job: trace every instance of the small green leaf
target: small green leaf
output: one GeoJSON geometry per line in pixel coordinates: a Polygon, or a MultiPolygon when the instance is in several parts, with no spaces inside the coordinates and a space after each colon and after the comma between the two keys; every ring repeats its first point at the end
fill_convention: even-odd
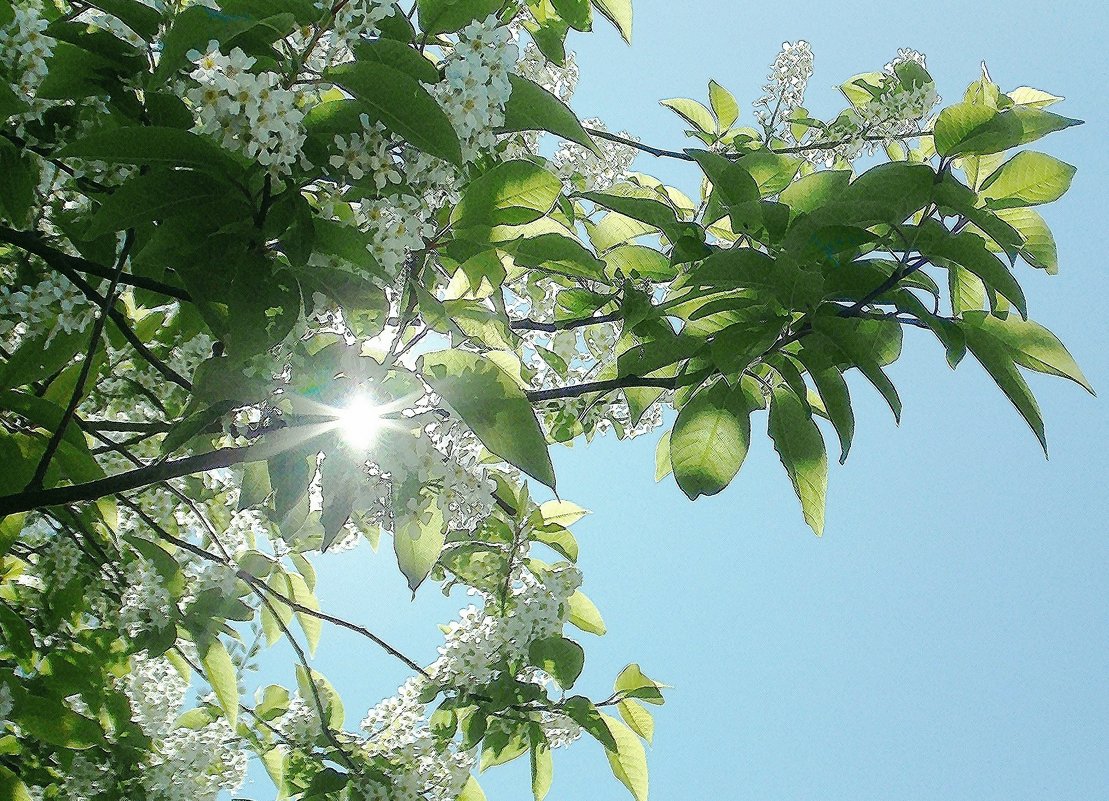
{"type": "Polygon", "coordinates": [[[702,495],[713,495],[721,491],[732,481],[742,465],[750,444],[750,406],[741,386],[731,387],[722,378],[707,387],[701,388],[680,410],[671,435],[670,444],[671,461],[676,481],[684,493],[692,500],[702,495]]]}
{"type": "Polygon", "coordinates": [[[540,504],[539,511],[545,524],[555,524],[568,527],[590,513],[589,511],[569,501],[557,500],[551,500],[540,504]]]}
{"type": "Polygon", "coordinates": [[[828,474],[827,456],[823,438],[806,405],[793,391],[783,386],[776,386],[773,391],[769,422],[769,433],[800,501],[806,521],[817,536],[823,534],[828,474]]]}
{"type": "Polygon", "coordinates": [[[633,21],[632,0],[591,0],[593,6],[617,28],[625,41],[630,45],[632,37],[632,25],[633,21]]]}
{"type": "Polygon", "coordinates": [[[649,744],[653,742],[654,724],[653,718],[649,711],[645,709],[643,705],[634,699],[625,699],[617,703],[618,712],[626,724],[649,744]]]}
{"type": "Polygon", "coordinates": [[[553,775],[553,763],[550,745],[543,731],[542,727],[537,724],[532,724],[529,728],[529,735],[531,750],[530,758],[531,778],[531,783],[535,801],[544,801],[551,787],[553,775]]]}
{"type": "Polygon", "coordinates": [[[986,200],[986,205],[994,209],[1002,209],[1043,204],[1056,200],[1068,190],[1077,168],[1045,154],[1034,151],[1021,151],[1004,163],[983,182],[980,195],[986,200]]]}
{"type": "Polygon", "coordinates": [[[626,786],[637,801],[647,801],[649,785],[645,751],[641,742],[632,730],[619,720],[602,714],[603,719],[616,743],[616,750],[605,750],[610,766],[615,777],[626,786]]]}
{"type": "Polygon", "coordinates": [[[1003,319],[981,312],[971,312],[964,315],[962,327],[976,327],[1008,349],[1016,364],[1034,371],[1069,379],[1086,389],[1092,396],[1095,392],[1078,365],[1062,343],[1054,334],[1042,326],[1030,320],[1023,320],[1010,316],[1003,319]]]}
{"type": "Polygon", "coordinates": [[[427,508],[413,515],[405,515],[400,521],[394,533],[394,548],[401,571],[407,579],[409,587],[414,593],[428,575],[438,559],[445,542],[446,526],[442,511],[437,503],[431,502],[427,508]]]}
{"type": "Polygon", "coordinates": [[[479,355],[459,350],[448,350],[424,355],[421,360],[421,370],[435,391],[453,408],[491,452],[550,487],[555,488],[555,477],[544,435],[526,394],[507,372],[491,361],[479,355]]]}
{"type": "Polygon", "coordinates": [[[981,321],[972,317],[968,320],[957,321],[966,337],[967,347],[1014,405],[1036,435],[1047,456],[1047,446],[1044,424],[1038,404],[1026,382],[1017,369],[1015,356],[1010,347],[981,325],[981,321]]]}
{"type": "Polygon", "coordinates": [[[578,589],[567,600],[568,610],[568,621],[581,630],[600,636],[604,635],[607,630],[599,610],[587,596],[578,589]]]}
{"type": "Polygon", "coordinates": [[[236,671],[229,654],[221,641],[217,638],[211,638],[201,660],[205,675],[230,725],[235,728],[239,709],[239,697],[236,671]]]}
{"type": "Polygon", "coordinates": [[[327,71],[326,78],[341,86],[364,103],[370,116],[423,152],[457,165],[462,163],[461,147],[456,133],[447,115],[419,81],[407,74],[380,62],[356,62],[335,67],[327,71]]]}
{"type": "Polygon", "coordinates": [[[529,658],[530,664],[545,671],[564,689],[570,689],[580,675],[584,665],[585,653],[578,643],[561,636],[556,636],[533,641],[529,646],[529,658]]]}
{"type": "Polygon", "coordinates": [[[739,116],[739,107],[732,93],[719,84],[714,80],[709,80],[709,94],[710,104],[718,123],[718,130],[722,132],[730,128],[737,120],[739,116]]]}
{"type": "Polygon", "coordinates": [[[706,133],[716,132],[716,123],[712,113],[702,104],[689,98],[671,98],[659,101],[661,105],[671,109],[697,130],[706,133]]]}
{"type": "Polygon", "coordinates": [[[596,144],[582,126],[574,112],[553,94],[529,79],[515,75],[509,75],[512,91],[505,107],[505,119],[501,129],[508,132],[519,131],[546,131],[583,146],[595,153],[600,154],[596,144]]]}
{"type": "Polygon", "coordinates": [[[635,698],[659,706],[665,702],[661,690],[666,688],[667,686],[650,678],[644,674],[638,664],[633,663],[626,666],[616,678],[613,687],[614,692],[626,698],[635,698]]]}

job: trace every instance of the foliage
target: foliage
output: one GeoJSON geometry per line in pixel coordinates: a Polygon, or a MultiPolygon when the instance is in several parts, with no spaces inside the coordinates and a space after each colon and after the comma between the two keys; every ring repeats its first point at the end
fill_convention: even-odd
{"type": "Polygon", "coordinates": [[[582,590],[572,526],[586,511],[558,497],[548,446],[612,432],[624,439],[674,423],[660,441],[657,467],[693,499],[722,491],[740,472],[751,438],[764,423],[814,532],[824,528],[830,433],[846,460],[855,427],[846,373],[858,371],[900,415],[901,397],[885,370],[900,356],[906,326],[934,334],[954,369],[970,351],[1045,445],[1043,419],[1020,368],[1088,383],[1060,341],[1028,316],[1019,263],[1055,273],[1056,243],[1035,208],[1065,194],[1076,168],[1024,146],[1078,122],[1046,110],[1061,98],[1025,86],[1006,93],[984,72],[957,102],[934,114],[939,99],[920,53],[902,51],[888,66],[844,81],[845,110],[823,122],[802,106],[813,62],[807,43],[785,45],[748,127],[731,92],[711,81],[707,101],[668,99],[696,147],[667,151],[579,120],[566,104],[578,73],[565,38],[605,19],[631,40],[630,0],[418,0],[408,9],[387,0],[281,0],[44,2],[0,0],[0,355],[0,786],[9,798],[210,799],[241,782],[249,753],[268,769],[280,799],[482,799],[472,772],[528,755],[537,800],[552,786],[552,751],[588,734],[606,751],[614,776],[640,801],[648,796],[645,754],[664,687],[630,664],[604,699],[571,694],[587,664],[581,634],[604,635],[604,619],[582,590]],[[422,666],[363,626],[320,610],[311,556],[386,534],[413,593],[429,580],[470,588],[481,600],[448,626],[438,660],[422,666]],[[324,623],[345,627],[406,664],[414,677],[348,731],[340,691],[310,665],[324,623]],[[629,168],[638,152],[686,161],[704,176],[696,199],[629,168]],[[297,655],[295,686],[248,686],[258,653],[284,639],[297,655]],[[557,138],[552,157],[539,156],[541,135],[557,138]]]}

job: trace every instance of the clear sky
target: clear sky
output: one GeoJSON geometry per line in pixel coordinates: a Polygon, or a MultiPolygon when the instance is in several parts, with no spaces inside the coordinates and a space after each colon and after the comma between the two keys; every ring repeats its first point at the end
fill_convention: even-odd
{"type": "MultiPolygon", "coordinates": [[[[855,73],[881,68],[902,46],[924,51],[945,103],[957,98],[985,60],[1003,90],[1026,84],[1068,97],[1058,111],[1088,122],[1034,145],[1079,167],[1071,193],[1044,212],[1059,244],[1061,274],[1051,279],[1021,267],[1032,317],[1055,331],[1072,350],[1102,400],[1063,380],[1031,376],[1047,422],[1051,461],[1013,408],[970,356],[953,374],[938,344],[924,332],[908,332],[904,358],[891,370],[906,404],[900,428],[871,387],[854,382],[858,432],[848,464],[832,468],[827,527],[822,540],[811,535],[765,433],[758,434],[740,477],[721,495],[690,504],[670,481],[653,484],[654,436],[553,451],[562,494],[595,512],[576,526],[587,590],[605,616],[610,634],[588,640],[586,670],[576,690],[603,697],[623,664],[637,660],[648,674],[673,685],[666,706],[657,709],[655,746],[649,750],[652,801],[747,799],[762,801],[1092,801],[1109,798],[1109,464],[1108,264],[1105,257],[1107,153],[1105,6],[1089,2],[766,3],[636,0],[635,45],[626,48],[609,28],[571,38],[583,73],[574,108],[662,147],[685,147],[679,119],[656,102],[671,95],[703,98],[709,77],[734,90],[748,120],[768,65],[784,40],[807,39],[817,55],[808,103],[817,114],[838,111],[836,84],[855,73]]],[[[422,661],[430,662],[440,638],[434,622],[447,622],[464,602],[426,586],[411,604],[387,542],[376,556],[366,548],[320,562],[323,608],[367,625],[422,661]]],[[[407,675],[352,635],[326,628],[317,664],[344,691],[350,725],[407,675]]],[[[585,741],[556,754],[552,801],[605,801],[631,798],[611,776],[600,745],[585,741]]],[[[523,801],[531,796],[526,758],[480,777],[490,801],[523,801]]],[[[679,165],[642,159],[638,167],[690,191],[697,177],[679,165]]],[[[266,677],[293,681],[285,648],[267,659],[266,677]]],[[[270,797],[261,782],[239,793],[259,800],[270,797]]]]}

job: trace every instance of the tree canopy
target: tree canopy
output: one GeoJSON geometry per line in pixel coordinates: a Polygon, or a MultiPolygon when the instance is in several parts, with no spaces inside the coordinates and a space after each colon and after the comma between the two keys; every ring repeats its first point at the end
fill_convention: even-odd
{"type": "Polygon", "coordinates": [[[665,686],[630,662],[604,699],[574,693],[589,636],[606,633],[602,614],[583,591],[573,524],[588,512],[559,496],[549,448],[611,433],[622,439],[662,430],[654,470],[694,500],[726,489],[764,426],[813,533],[824,532],[829,443],[844,463],[855,428],[848,376],[858,372],[900,417],[902,398],[885,370],[900,357],[905,327],[919,328],[940,341],[950,366],[979,361],[1047,450],[1042,414],[1021,371],[1054,374],[1093,391],[1061,341],[1030,317],[1021,271],[1057,272],[1056,242],[1036,207],[1062,197],[1076,168],[1028,145],[1081,122],[1049,110],[1062,98],[1028,86],[1003,90],[984,69],[954,102],[942,107],[923,54],[903,49],[884,67],[845,79],[841,113],[818,120],[803,105],[814,58],[807,42],[784,43],[748,124],[730,90],[712,80],[703,99],[663,99],[678,116],[689,147],[660,147],[577,116],[568,105],[579,73],[566,40],[606,23],[632,41],[631,0],[53,0],[0,0],[0,729],[0,797],[18,799],[210,799],[241,784],[249,757],[265,765],[277,798],[329,801],[484,799],[474,773],[527,755],[536,801],[552,786],[552,750],[593,738],[635,801],[649,794],[645,750],[665,686]],[[474,594],[427,665],[374,634],[372,620],[344,620],[319,607],[313,556],[385,540],[413,594],[432,582],[474,594]],[[351,726],[338,688],[311,664],[325,627],[343,627],[407,666],[413,677],[351,726]],[[638,155],[687,161],[704,176],[693,197],[631,168],[638,155]],[[251,682],[259,653],[283,639],[297,656],[288,686],[251,682]]]}

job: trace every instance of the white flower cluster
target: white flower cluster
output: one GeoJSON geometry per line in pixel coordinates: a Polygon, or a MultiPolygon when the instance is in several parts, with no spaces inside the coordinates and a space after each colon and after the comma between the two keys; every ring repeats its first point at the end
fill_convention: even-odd
{"type": "Polygon", "coordinates": [[[503,123],[505,105],[512,91],[509,76],[517,61],[518,49],[508,28],[500,25],[496,15],[491,15],[483,21],[475,21],[459,32],[457,42],[443,61],[444,80],[433,87],[433,92],[454,126],[462,144],[464,158],[468,161],[475,159],[480,151],[494,148],[497,139],[492,131],[503,123]]]}
{"type": "Polygon", "coordinates": [[[768,135],[772,135],[784,124],[790,113],[803,105],[807,83],[813,72],[814,57],[809,42],[801,40],[795,43],[784,42],[781,50],[772,65],[764,88],[764,94],[754,103],[754,115],[768,135]]]}
{"type": "Polygon", "coordinates": [[[221,718],[198,729],[180,728],[174,723],[181,710],[189,685],[167,659],[132,656],[132,669],[126,678],[123,689],[130,699],[134,721],[155,744],[148,763],[142,773],[143,782],[150,797],[166,801],[214,801],[221,792],[236,790],[244,781],[247,765],[247,755],[225,719],[221,718]]]}
{"type": "Polygon", "coordinates": [[[166,628],[170,623],[170,610],[173,600],[160,575],[155,569],[152,563],[144,558],[137,558],[127,565],[125,577],[127,584],[122,596],[117,622],[120,631],[124,636],[133,638],[146,631],[157,631],[166,628]]]}
{"type": "MultiPolygon", "coordinates": [[[[348,47],[359,39],[369,37],[378,33],[378,24],[398,10],[393,0],[353,0],[342,5],[335,17],[330,29],[331,35],[348,47]]],[[[335,3],[319,2],[315,6],[322,11],[328,11],[335,3]]]]}
{"type": "Polygon", "coordinates": [[[194,130],[213,137],[225,148],[238,151],[267,168],[276,177],[288,174],[299,159],[306,135],[303,125],[304,113],[298,104],[299,94],[282,86],[282,76],[274,72],[249,72],[257,61],[236,47],[226,56],[219,50],[219,42],[208,42],[206,52],[190,51],[187,56],[197,66],[189,75],[197,83],[186,91],[185,96],[192,105],[197,119],[194,130]]]}
{"type": "Polygon", "coordinates": [[[808,142],[816,147],[801,154],[810,161],[831,166],[838,159],[852,160],[864,152],[873,154],[879,146],[900,139],[910,138],[922,129],[940,100],[933,82],[927,81],[906,85],[897,74],[897,67],[902,64],[913,63],[925,68],[925,56],[914,50],[902,48],[894,60],[885,65],[880,91],[878,96],[843,112],[821,132],[819,140],[808,142]]]}
{"type": "MultiPolygon", "coordinates": [[[[564,141],[559,146],[553,158],[553,168],[575,190],[603,191],[625,179],[638,153],[633,147],[594,136],[600,155],[578,144],[564,141]]],[[[603,131],[607,130],[601,119],[587,119],[582,121],[583,127],[603,131]]],[[[622,131],[619,136],[637,142],[628,132],[622,131]]]]}
{"type": "Polygon", "coordinates": [[[542,581],[523,566],[515,566],[509,581],[509,590],[502,615],[499,598],[486,596],[484,612],[472,606],[462,610],[459,621],[450,624],[445,636],[445,644],[439,650],[440,656],[427,670],[436,681],[454,686],[463,687],[486,684],[494,679],[506,665],[518,670],[532,641],[561,634],[568,610],[566,601],[581,584],[581,572],[570,564],[563,564],[553,567],[542,581]]]}
{"type": "Polygon", "coordinates": [[[515,74],[533,81],[566,103],[570,101],[576,88],[580,72],[573,52],[569,50],[562,66],[548,60],[533,42],[527,42],[514,69],[515,74]]]}
{"type": "Polygon", "coordinates": [[[393,153],[388,139],[385,126],[378,122],[371,123],[367,114],[363,114],[359,117],[362,127],[361,133],[352,133],[348,138],[337,134],[334,138],[336,153],[330,157],[330,165],[337,170],[341,169],[355,181],[360,181],[369,174],[378,190],[382,189],[391,183],[400,183],[402,179],[397,158],[393,153]]]}
{"type": "Polygon", "coordinates": [[[50,272],[37,285],[25,287],[0,286],[0,336],[25,336],[30,333],[47,333],[47,345],[59,333],[83,332],[95,316],[83,294],[59,273],[50,272]]]}
{"type": "Polygon", "coordinates": [[[391,787],[366,776],[356,778],[356,796],[371,801],[455,801],[469,775],[474,761],[472,752],[456,750],[451,743],[442,743],[432,733],[425,719],[425,706],[419,702],[419,695],[427,681],[421,677],[413,677],[399,688],[396,695],[384,700],[368,712],[360,725],[367,735],[360,749],[366,758],[387,759],[396,771],[390,773],[391,787]]]}
{"type": "Polygon", "coordinates": [[[49,24],[41,12],[41,2],[12,3],[14,18],[6,25],[0,28],[0,69],[7,73],[9,85],[17,96],[29,102],[31,106],[30,110],[15,116],[21,132],[23,124],[40,116],[51,102],[36,99],[38,89],[47,74],[47,63],[57,43],[56,39],[44,34],[49,24]]]}

